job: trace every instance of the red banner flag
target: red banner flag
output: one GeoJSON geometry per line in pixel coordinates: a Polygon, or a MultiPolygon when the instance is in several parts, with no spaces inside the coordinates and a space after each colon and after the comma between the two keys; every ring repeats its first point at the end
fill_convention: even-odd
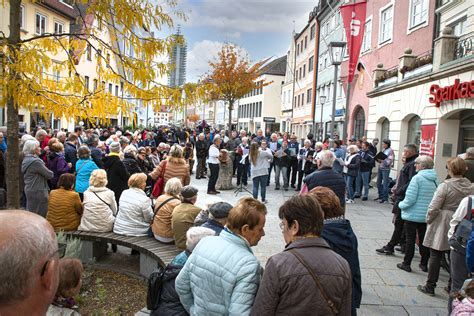
{"type": "Polygon", "coordinates": [[[361,47],[363,42],[365,21],[366,17],[366,2],[364,2],[345,4],[347,5],[340,6],[340,11],[343,21],[346,33],[348,54],[349,55],[348,82],[351,83],[353,79],[358,60],[361,47]]]}

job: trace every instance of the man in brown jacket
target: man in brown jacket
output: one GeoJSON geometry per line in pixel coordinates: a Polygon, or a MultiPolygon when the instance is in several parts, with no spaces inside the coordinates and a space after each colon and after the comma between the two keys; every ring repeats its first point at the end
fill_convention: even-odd
{"type": "Polygon", "coordinates": [[[334,252],[326,242],[320,237],[323,229],[323,217],[321,209],[317,201],[307,195],[302,196],[294,196],[282,205],[279,210],[279,216],[282,221],[280,225],[284,239],[287,244],[284,251],[271,257],[268,261],[263,276],[252,310],[252,315],[351,315],[352,285],[352,278],[350,269],[346,260],[334,252]]]}

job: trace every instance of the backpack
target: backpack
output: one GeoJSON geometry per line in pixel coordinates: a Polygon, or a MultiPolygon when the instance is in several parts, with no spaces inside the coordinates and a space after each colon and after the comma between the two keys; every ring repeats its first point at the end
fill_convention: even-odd
{"type": "Polygon", "coordinates": [[[147,310],[157,310],[160,300],[163,286],[162,280],[166,269],[159,264],[153,271],[150,275],[148,280],[147,301],[147,310]]]}
{"type": "Polygon", "coordinates": [[[468,203],[466,216],[462,220],[456,227],[453,236],[449,240],[449,245],[456,251],[462,254],[462,255],[466,255],[466,250],[467,242],[470,240],[472,231],[472,198],[468,196],[468,203]]]}

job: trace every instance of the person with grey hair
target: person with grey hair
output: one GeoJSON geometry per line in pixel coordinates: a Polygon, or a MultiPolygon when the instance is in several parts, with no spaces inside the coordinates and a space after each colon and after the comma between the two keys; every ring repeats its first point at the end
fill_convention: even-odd
{"type": "Polygon", "coordinates": [[[189,315],[181,304],[179,297],[175,289],[175,280],[181,270],[194,249],[201,240],[206,237],[215,235],[214,231],[210,229],[202,227],[191,227],[186,234],[186,250],[177,255],[165,269],[162,279],[162,289],[160,293],[159,304],[151,312],[151,316],[168,315],[189,315]]]}
{"type": "Polygon", "coordinates": [[[88,138],[87,143],[89,148],[91,152],[91,157],[98,167],[102,169],[103,167],[103,161],[102,163],[103,154],[101,150],[97,147],[99,143],[99,137],[97,134],[93,134],[88,138]]]}
{"type": "Polygon", "coordinates": [[[171,226],[176,246],[180,249],[184,250],[186,247],[186,232],[193,226],[195,218],[201,210],[201,208],[196,206],[195,205],[198,195],[198,189],[189,185],[182,188],[181,193],[182,203],[174,208],[173,213],[172,211],[171,226]]]}
{"type": "Polygon", "coordinates": [[[155,214],[153,222],[151,226],[155,239],[164,243],[173,243],[174,239],[172,227],[172,214],[175,208],[176,207],[181,204],[181,192],[183,187],[179,178],[171,178],[166,182],[163,194],[156,199],[154,212],[155,214]]]}
{"type": "Polygon", "coordinates": [[[76,170],[75,168],[76,175],[75,191],[79,193],[82,202],[83,199],[83,194],[89,186],[89,180],[91,175],[94,170],[99,169],[95,162],[91,159],[90,154],[90,149],[85,145],[81,145],[78,150],[78,156],[79,160],[76,163],[76,170]]]}
{"type": "Polygon", "coordinates": [[[57,138],[64,146],[67,138],[67,137],[66,133],[63,131],[59,131],[57,134],[56,138],[57,138]]]}
{"type": "Polygon", "coordinates": [[[209,208],[209,217],[207,221],[200,226],[214,230],[217,236],[224,228],[227,222],[227,218],[229,213],[233,206],[226,202],[220,202],[212,204],[209,208]]]}
{"type": "Polygon", "coordinates": [[[320,155],[320,159],[317,159],[318,169],[309,175],[304,179],[304,182],[307,187],[309,191],[318,186],[327,187],[334,191],[334,192],[338,197],[343,208],[345,207],[345,202],[346,184],[342,174],[338,172],[333,170],[333,164],[335,160],[335,156],[332,152],[328,150],[324,150],[320,155]]]}
{"type": "Polygon", "coordinates": [[[466,172],[464,175],[465,177],[471,181],[471,183],[474,183],[474,147],[468,147],[464,156],[464,160],[466,164],[467,168],[466,172]]]}
{"type": "Polygon", "coordinates": [[[136,173],[141,173],[142,171],[137,160],[137,157],[138,151],[136,147],[132,145],[127,145],[123,151],[124,155],[123,163],[129,175],[132,175],[136,173]]]}
{"type": "MultiPolygon", "coordinates": [[[[417,234],[420,241],[424,240],[427,227],[426,220],[426,215],[431,201],[438,186],[437,174],[433,168],[434,164],[433,159],[429,156],[423,155],[415,159],[416,174],[411,180],[406,191],[404,199],[397,205],[401,210],[401,216],[405,223],[405,234],[406,238],[405,255],[404,259],[402,263],[397,264],[398,268],[411,273],[411,262],[414,255],[415,245],[417,234]]],[[[429,249],[420,243],[419,248],[421,257],[421,261],[419,266],[422,271],[428,272],[427,266],[429,258],[429,249]]]]}
{"type": "MultiPolygon", "coordinates": [[[[64,251],[59,251],[55,233],[50,224],[42,217],[28,212],[15,210],[5,210],[0,213],[0,258],[0,315],[45,315],[48,308],[55,296],[59,281],[59,257],[64,255],[64,251]]],[[[66,250],[62,246],[60,250],[66,250]]]]}
{"type": "Polygon", "coordinates": [[[23,147],[24,158],[22,162],[21,169],[24,179],[25,186],[24,190],[27,202],[26,207],[27,210],[38,214],[44,217],[46,217],[48,205],[48,198],[49,188],[48,181],[54,177],[54,173],[47,168],[43,160],[39,158],[41,152],[40,143],[36,140],[27,140],[23,147]]]}

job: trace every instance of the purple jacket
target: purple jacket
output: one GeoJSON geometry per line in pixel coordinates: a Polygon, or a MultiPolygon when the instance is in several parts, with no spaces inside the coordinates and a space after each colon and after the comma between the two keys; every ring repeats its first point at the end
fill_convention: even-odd
{"type": "Polygon", "coordinates": [[[63,153],[60,153],[50,152],[48,156],[47,166],[49,170],[51,170],[54,174],[53,179],[49,180],[49,184],[51,189],[55,189],[57,187],[57,183],[59,178],[62,174],[70,172],[70,169],[67,162],[66,161],[63,153]]]}

